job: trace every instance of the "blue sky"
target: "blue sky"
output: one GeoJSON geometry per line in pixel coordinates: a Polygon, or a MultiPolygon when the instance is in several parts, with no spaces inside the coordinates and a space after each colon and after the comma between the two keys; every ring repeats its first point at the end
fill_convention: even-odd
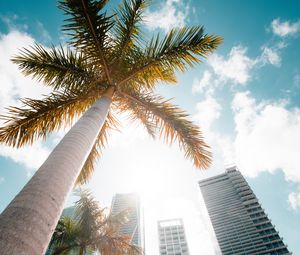
{"type": "MultiPolygon", "coordinates": [[[[145,205],[148,229],[146,239],[150,254],[157,252],[156,231],[154,220],[170,217],[184,217],[191,254],[199,254],[199,249],[206,252],[202,254],[214,254],[207,221],[202,216],[197,180],[223,172],[227,164],[236,164],[247,179],[286,243],[294,254],[300,254],[299,242],[300,216],[300,82],[300,1],[229,1],[205,0],[198,1],[168,0],[164,2],[156,1],[146,13],[147,22],[144,27],[148,33],[164,33],[174,26],[203,24],[207,32],[224,36],[224,44],[202,64],[183,75],[179,73],[179,86],[160,85],[158,91],[188,111],[195,122],[201,126],[214,154],[214,163],[207,172],[197,172],[190,162],[184,160],[183,156],[175,146],[171,148],[158,141],[152,141],[140,127],[124,125],[124,132],[113,134],[109,145],[98,165],[89,186],[102,204],[109,205],[111,197],[116,192],[140,191],[147,201],[145,205]],[[199,239],[204,242],[199,246],[199,239]]],[[[10,57],[18,52],[17,49],[31,45],[36,41],[46,46],[66,42],[60,31],[63,18],[61,13],[56,7],[56,1],[49,0],[37,1],[11,1],[0,1],[0,75],[1,80],[0,113],[4,113],[4,107],[18,104],[18,98],[27,96],[36,97],[49,93],[48,89],[28,78],[24,78],[9,61],[10,57]]],[[[0,212],[28,180],[63,134],[63,131],[54,135],[47,142],[39,141],[33,146],[16,151],[0,145],[0,212]]],[[[110,6],[114,6],[119,1],[112,1],[110,6]]]]}

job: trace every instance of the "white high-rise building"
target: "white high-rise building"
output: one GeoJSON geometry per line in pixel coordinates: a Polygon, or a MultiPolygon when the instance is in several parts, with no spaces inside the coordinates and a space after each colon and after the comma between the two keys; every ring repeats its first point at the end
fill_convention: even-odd
{"type": "Polygon", "coordinates": [[[229,167],[224,174],[219,175],[200,181],[199,184],[204,200],[222,255],[284,255],[291,254],[277,231],[249,185],[239,171],[234,167],[229,167]]]}
{"type": "Polygon", "coordinates": [[[173,219],[171,220],[166,220],[160,221],[158,222],[159,244],[160,255],[189,255],[188,247],[185,234],[184,227],[182,219],[173,219]]]}
{"type": "Polygon", "coordinates": [[[123,211],[128,210],[128,216],[129,220],[121,229],[121,234],[131,237],[131,244],[141,247],[144,251],[144,230],[143,225],[144,227],[143,217],[142,213],[140,200],[139,196],[135,193],[129,193],[127,194],[117,194],[113,197],[111,207],[111,211],[113,215],[117,214],[123,211]]]}

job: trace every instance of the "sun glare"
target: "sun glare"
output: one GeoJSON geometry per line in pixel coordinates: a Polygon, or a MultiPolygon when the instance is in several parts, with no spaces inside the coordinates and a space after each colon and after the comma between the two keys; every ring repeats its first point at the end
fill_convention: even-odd
{"type": "Polygon", "coordinates": [[[130,184],[131,188],[140,195],[143,199],[152,198],[157,196],[162,193],[164,193],[168,185],[168,182],[166,182],[167,178],[167,173],[163,172],[159,175],[155,172],[154,172],[150,169],[140,169],[142,170],[135,171],[135,173],[131,183],[130,184]]]}

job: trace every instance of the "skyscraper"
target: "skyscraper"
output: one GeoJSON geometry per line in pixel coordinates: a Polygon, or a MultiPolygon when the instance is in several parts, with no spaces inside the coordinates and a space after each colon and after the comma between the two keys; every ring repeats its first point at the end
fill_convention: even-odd
{"type": "Polygon", "coordinates": [[[234,167],[227,169],[225,173],[199,182],[199,184],[204,200],[220,249],[223,255],[247,255],[268,255],[291,254],[275,229],[267,215],[260,205],[258,200],[246,181],[239,171],[234,167]]]}
{"type": "Polygon", "coordinates": [[[131,237],[131,243],[136,245],[144,249],[144,231],[143,226],[144,226],[142,213],[141,208],[140,200],[137,194],[133,193],[126,194],[116,194],[113,198],[111,208],[112,214],[114,215],[121,212],[125,210],[130,210],[128,215],[129,221],[121,228],[120,233],[131,237]]]}
{"type": "Polygon", "coordinates": [[[159,221],[158,223],[159,243],[160,255],[189,255],[189,253],[186,239],[185,234],[184,227],[182,219],[171,219],[173,220],[169,220],[159,221]]]}

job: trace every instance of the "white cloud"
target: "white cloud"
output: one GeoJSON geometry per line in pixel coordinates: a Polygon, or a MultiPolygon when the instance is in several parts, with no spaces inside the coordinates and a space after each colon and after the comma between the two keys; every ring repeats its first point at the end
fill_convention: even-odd
{"type": "Polygon", "coordinates": [[[293,192],[291,192],[288,196],[288,202],[292,209],[295,210],[296,210],[300,209],[300,191],[299,193],[293,192]]]}
{"type": "Polygon", "coordinates": [[[214,72],[218,77],[222,81],[230,81],[236,84],[244,85],[250,78],[250,71],[254,66],[256,64],[256,60],[251,58],[246,55],[247,51],[247,48],[240,46],[233,47],[228,55],[228,57],[226,60],[223,56],[216,54],[212,55],[209,60],[209,64],[212,68],[214,72]]]}
{"type": "Polygon", "coordinates": [[[233,101],[233,106],[236,134],[234,141],[234,147],[237,164],[247,176],[257,176],[260,172],[265,171],[273,172],[278,169],[282,169],[287,180],[300,182],[300,176],[299,168],[300,160],[299,155],[300,147],[300,108],[287,109],[286,102],[265,102],[257,103],[255,99],[251,96],[249,92],[242,93],[237,93],[233,101]]]}
{"type": "Polygon", "coordinates": [[[167,32],[174,27],[181,27],[185,25],[189,10],[189,5],[188,5],[180,0],[167,0],[160,4],[160,5],[159,9],[155,11],[151,12],[149,12],[149,11],[145,13],[145,22],[147,27],[152,30],[159,28],[167,32]]]}
{"type": "Polygon", "coordinates": [[[261,55],[257,56],[256,58],[252,58],[247,55],[247,48],[240,45],[233,47],[230,51],[227,58],[217,54],[212,55],[208,62],[217,76],[220,81],[225,82],[233,82],[234,84],[245,85],[251,78],[251,72],[254,67],[261,67],[267,64],[271,64],[277,66],[279,66],[281,62],[281,58],[279,54],[278,48],[274,47],[272,48],[266,47],[262,47],[262,51],[261,55]]]}
{"type": "Polygon", "coordinates": [[[271,23],[271,28],[273,33],[278,36],[283,37],[295,35],[300,32],[300,21],[298,21],[293,23],[289,21],[283,21],[281,22],[280,18],[276,18],[278,19],[274,19],[271,23]]]}
{"type": "Polygon", "coordinates": [[[204,93],[207,95],[212,95],[216,88],[223,86],[225,84],[232,86],[245,86],[252,78],[254,70],[257,70],[268,64],[278,67],[281,65],[281,61],[280,50],[286,46],[280,43],[272,47],[265,46],[261,47],[261,54],[254,58],[247,55],[247,48],[241,45],[234,46],[226,57],[218,54],[211,55],[208,59],[208,67],[199,78],[194,79],[192,86],[192,93],[204,93]]]}
{"type": "Polygon", "coordinates": [[[262,50],[261,60],[262,64],[268,64],[268,63],[275,66],[279,67],[281,64],[281,58],[279,54],[278,49],[272,48],[274,49],[267,47],[263,47],[262,50]]]}
{"type": "Polygon", "coordinates": [[[38,141],[33,144],[33,145],[20,148],[14,148],[2,145],[0,147],[0,156],[3,156],[9,158],[18,163],[22,164],[27,168],[28,172],[28,174],[32,174],[31,169],[37,170],[46,159],[48,156],[50,152],[51,151],[40,142],[38,141]]]}
{"type": "Polygon", "coordinates": [[[29,77],[25,77],[18,69],[17,65],[13,64],[10,60],[14,55],[18,54],[20,49],[24,47],[32,46],[34,43],[34,39],[29,35],[25,33],[15,30],[11,30],[8,34],[0,34],[0,53],[1,57],[0,62],[0,76],[1,84],[0,105],[0,111],[5,107],[10,105],[14,105],[19,104],[19,98],[26,97],[39,98],[43,94],[48,94],[51,90],[48,88],[43,86],[39,83],[29,77]]]}
{"type": "Polygon", "coordinates": [[[296,211],[298,211],[299,208],[300,210],[300,191],[299,193],[293,192],[291,192],[288,197],[288,202],[292,209],[296,211]]]}
{"type": "Polygon", "coordinates": [[[201,127],[204,131],[205,132],[210,130],[212,125],[220,116],[221,107],[214,97],[208,96],[202,101],[197,103],[196,108],[197,112],[195,116],[194,114],[194,118],[201,126],[201,127]]]}
{"type": "Polygon", "coordinates": [[[211,89],[211,86],[213,82],[212,78],[212,74],[211,71],[205,70],[201,78],[200,79],[196,79],[193,81],[192,90],[193,93],[203,93],[203,92],[211,89]]]}
{"type": "MultiPolygon", "coordinates": [[[[17,54],[20,48],[30,46],[28,45],[33,45],[35,39],[26,33],[16,30],[12,30],[7,34],[0,34],[0,78],[1,82],[0,105],[0,114],[5,114],[5,108],[11,105],[20,106],[19,98],[27,97],[36,98],[40,98],[42,94],[47,94],[50,92],[49,88],[44,87],[29,77],[24,77],[15,65],[10,61],[11,57],[17,54]]],[[[48,149],[39,142],[38,142],[31,147],[26,147],[18,150],[2,145],[0,147],[0,155],[10,158],[15,161],[23,164],[29,168],[37,168],[46,157],[48,154],[48,149]]],[[[0,125],[4,125],[1,122],[0,125]]]]}
{"type": "Polygon", "coordinates": [[[245,175],[251,177],[255,177],[262,172],[268,172],[272,173],[277,170],[281,169],[287,181],[300,182],[300,173],[299,169],[300,161],[299,155],[300,147],[300,108],[288,108],[288,102],[282,100],[274,101],[264,101],[258,102],[253,98],[249,92],[241,92],[235,94],[232,104],[235,128],[235,132],[232,136],[217,129],[216,122],[221,117],[222,107],[212,95],[207,95],[205,99],[197,104],[197,113],[193,116],[195,121],[203,131],[206,142],[211,146],[214,158],[211,170],[215,174],[229,164],[236,164],[245,175]]]}
{"type": "MultiPolygon", "coordinates": [[[[203,73],[201,77],[194,79],[192,87],[192,93],[203,93],[207,96],[212,96],[215,90],[220,87],[226,84],[230,86],[244,86],[251,78],[251,72],[252,70],[258,62],[262,62],[261,57],[258,58],[250,58],[247,54],[247,48],[240,45],[234,46],[226,57],[216,54],[211,55],[208,59],[208,67],[203,73]]],[[[264,62],[268,62],[265,59],[264,62]]]]}

